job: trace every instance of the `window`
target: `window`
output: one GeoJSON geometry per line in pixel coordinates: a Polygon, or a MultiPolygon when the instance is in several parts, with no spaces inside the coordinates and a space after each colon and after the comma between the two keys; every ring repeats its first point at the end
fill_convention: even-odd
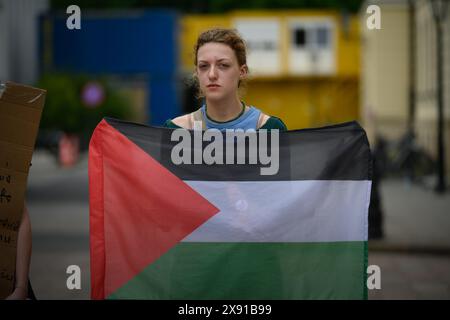
{"type": "Polygon", "coordinates": [[[306,43],[306,32],[304,28],[299,28],[294,30],[295,38],[294,42],[296,47],[304,47],[306,43]]]}
{"type": "Polygon", "coordinates": [[[330,27],[326,25],[314,24],[309,24],[311,25],[293,27],[292,31],[293,35],[293,43],[294,47],[301,48],[311,49],[322,48],[329,48],[331,44],[331,34],[330,27]]]}
{"type": "Polygon", "coordinates": [[[312,17],[290,18],[288,23],[289,27],[290,41],[291,43],[288,54],[289,64],[289,73],[299,75],[330,75],[336,72],[334,35],[336,26],[332,18],[312,17]]]}
{"type": "Polygon", "coordinates": [[[326,48],[329,46],[330,42],[329,36],[329,32],[328,28],[324,27],[318,27],[316,30],[317,34],[316,38],[317,42],[317,47],[322,48],[326,48]]]}

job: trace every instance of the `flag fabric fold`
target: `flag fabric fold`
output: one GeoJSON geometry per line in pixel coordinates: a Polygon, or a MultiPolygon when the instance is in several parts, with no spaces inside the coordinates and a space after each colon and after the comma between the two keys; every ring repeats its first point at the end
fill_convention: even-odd
{"type": "MultiPolygon", "coordinates": [[[[224,164],[214,163],[178,164],[173,161],[173,151],[177,143],[173,138],[174,129],[147,126],[106,118],[94,130],[89,147],[91,293],[92,299],[367,299],[366,287],[368,211],[371,186],[371,155],[365,131],[355,121],[327,127],[280,132],[277,139],[278,169],[275,174],[261,175],[261,165],[249,162],[224,164]]],[[[194,141],[196,131],[186,130],[194,141]]],[[[207,144],[204,140],[199,151],[204,151],[207,144]]],[[[249,159],[251,151],[247,151],[244,161],[249,159]]],[[[260,132],[256,132],[258,141],[262,141],[260,132]]]]}

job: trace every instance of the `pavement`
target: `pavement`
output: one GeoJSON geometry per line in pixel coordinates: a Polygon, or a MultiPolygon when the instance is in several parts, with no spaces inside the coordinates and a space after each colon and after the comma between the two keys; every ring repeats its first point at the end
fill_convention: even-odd
{"type": "Polygon", "coordinates": [[[90,299],[89,228],[89,203],[87,165],[87,154],[82,155],[78,164],[71,168],[60,168],[54,157],[47,153],[38,151],[34,153],[28,180],[27,201],[32,226],[33,250],[31,264],[30,279],[35,293],[38,299],[90,299]],[[81,270],[81,290],[68,290],[66,285],[67,275],[66,270],[69,265],[78,265],[81,270]]]}
{"type": "MultiPolygon", "coordinates": [[[[369,240],[369,265],[378,265],[381,270],[381,290],[369,290],[369,299],[450,299],[450,191],[443,195],[438,195],[429,189],[398,180],[383,180],[380,187],[384,217],[384,226],[385,237],[380,240],[369,240]]],[[[35,151],[28,181],[27,202],[32,223],[33,239],[33,250],[30,275],[33,288],[38,299],[90,299],[89,249],[89,223],[87,154],[82,155],[78,164],[71,168],[60,168],[54,158],[44,151],[35,151]],[[81,290],[68,290],[66,286],[66,270],[69,265],[78,265],[81,270],[81,290]]]]}
{"type": "Polygon", "coordinates": [[[383,239],[369,241],[369,265],[373,264],[380,266],[382,283],[381,290],[369,290],[369,299],[450,299],[450,190],[443,194],[436,194],[433,190],[433,182],[421,186],[412,184],[405,180],[382,180],[380,187],[384,219],[383,225],[384,235],[383,239]]]}
{"type": "Polygon", "coordinates": [[[415,185],[403,180],[383,180],[381,183],[381,193],[382,209],[384,213],[384,218],[383,229],[385,234],[383,239],[369,242],[369,248],[373,251],[390,251],[410,253],[433,253],[450,255],[450,187],[447,193],[440,195],[433,191],[432,186],[423,186],[415,185]]]}

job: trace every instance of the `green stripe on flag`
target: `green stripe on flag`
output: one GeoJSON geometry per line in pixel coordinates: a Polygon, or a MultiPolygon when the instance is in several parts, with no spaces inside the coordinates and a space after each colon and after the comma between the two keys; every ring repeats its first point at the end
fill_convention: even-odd
{"type": "Polygon", "coordinates": [[[288,243],[213,243],[183,242],[178,244],[111,295],[108,299],[283,299],[367,299],[366,279],[367,261],[367,241],[350,242],[288,243]],[[365,263],[361,264],[363,258],[365,263]]]}

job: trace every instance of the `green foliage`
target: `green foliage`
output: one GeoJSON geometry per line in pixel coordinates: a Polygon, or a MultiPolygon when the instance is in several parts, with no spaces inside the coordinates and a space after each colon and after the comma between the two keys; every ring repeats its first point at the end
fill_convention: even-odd
{"type": "Polygon", "coordinates": [[[76,75],[59,73],[57,74],[47,74],[42,77],[36,86],[47,90],[47,95],[40,126],[42,129],[57,130],[61,130],[67,133],[75,133],[83,135],[89,135],[104,116],[122,119],[130,119],[132,116],[132,111],[124,97],[112,89],[104,79],[92,79],[82,75],[76,75]],[[81,95],[83,86],[90,81],[95,81],[101,84],[104,88],[105,98],[101,104],[94,108],[85,106],[82,100],[81,95]]]}
{"type": "MultiPolygon", "coordinates": [[[[344,1],[340,0],[248,0],[244,1],[240,0],[150,0],[114,0],[102,1],[82,0],[76,2],[82,9],[85,8],[109,9],[114,8],[155,8],[159,7],[175,9],[185,13],[223,13],[231,10],[242,9],[309,9],[313,8],[320,9],[343,9],[355,12],[359,9],[363,1],[361,0],[348,0],[344,1]]],[[[74,2],[70,0],[52,0],[51,4],[53,8],[64,9],[74,2]]]]}

